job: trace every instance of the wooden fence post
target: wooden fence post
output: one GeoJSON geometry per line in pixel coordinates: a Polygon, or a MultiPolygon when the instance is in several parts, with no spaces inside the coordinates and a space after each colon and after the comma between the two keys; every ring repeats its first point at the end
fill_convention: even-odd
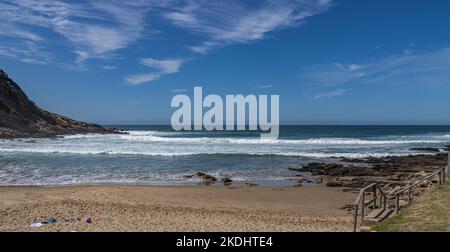
{"type": "Polygon", "coordinates": [[[364,221],[365,207],[365,191],[362,196],[362,201],[361,216],[361,223],[365,222],[364,221]]]}
{"type": "Polygon", "coordinates": [[[395,211],[398,216],[399,211],[400,195],[397,195],[396,198],[395,211]]]}
{"type": "Polygon", "coordinates": [[[448,152],[448,159],[447,170],[447,174],[449,181],[450,179],[450,152],[448,152]]]}
{"type": "Polygon", "coordinates": [[[377,199],[377,193],[376,186],[374,186],[373,191],[373,209],[374,211],[377,207],[377,201],[376,203],[377,199]]]}
{"type": "Polygon", "coordinates": [[[412,189],[410,188],[408,192],[408,203],[409,205],[412,201],[412,189]]]}

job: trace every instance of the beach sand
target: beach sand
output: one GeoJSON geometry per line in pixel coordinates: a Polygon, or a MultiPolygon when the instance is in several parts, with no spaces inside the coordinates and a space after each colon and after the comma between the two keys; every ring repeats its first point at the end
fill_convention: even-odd
{"type": "Polygon", "coordinates": [[[111,185],[109,186],[39,187],[0,187],[0,231],[214,231],[351,231],[352,226],[351,213],[341,209],[345,204],[352,203],[355,198],[355,194],[343,192],[339,189],[330,188],[320,185],[302,188],[268,188],[209,186],[125,186],[111,185]],[[59,221],[36,229],[28,226],[35,221],[45,221],[52,217],[59,221]],[[88,218],[92,220],[91,224],[85,223],[88,218]]]}

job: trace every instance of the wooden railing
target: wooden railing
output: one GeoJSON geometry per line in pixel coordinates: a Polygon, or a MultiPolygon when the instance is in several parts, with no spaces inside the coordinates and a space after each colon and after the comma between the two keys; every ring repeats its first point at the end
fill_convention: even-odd
{"type": "Polygon", "coordinates": [[[361,223],[365,222],[364,221],[365,215],[365,211],[367,207],[372,206],[372,210],[381,209],[385,210],[387,205],[387,198],[385,194],[381,188],[375,183],[374,183],[367,186],[360,190],[360,192],[357,197],[353,206],[354,213],[353,220],[354,225],[353,229],[356,233],[358,222],[358,217],[359,211],[361,218],[361,223]],[[367,201],[367,197],[370,197],[367,201]]]}
{"type": "Polygon", "coordinates": [[[353,206],[354,213],[353,216],[353,230],[356,232],[358,224],[358,215],[362,216],[361,217],[360,222],[362,225],[364,222],[366,208],[371,207],[373,211],[377,209],[387,210],[387,202],[389,199],[390,202],[395,201],[395,213],[398,214],[400,207],[400,197],[407,192],[408,194],[408,205],[413,201],[412,196],[412,192],[413,188],[421,185],[425,182],[429,181],[432,183],[434,178],[436,178],[438,184],[441,185],[445,183],[446,177],[446,171],[449,167],[444,167],[440,169],[413,182],[409,185],[392,195],[386,195],[382,189],[377,183],[373,183],[361,189],[357,197],[353,206]],[[371,197],[368,200],[367,197],[371,197]]]}
{"type": "Polygon", "coordinates": [[[420,179],[415,181],[410,185],[399,191],[395,194],[395,213],[398,214],[400,209],[400,196],[407,192],[408,194],[408,206],[412,201],[412,189],[423,184],[425,182],[432,180],[433,180],[434,177],[440,186],[444,183],[445,183],[446,173],[447,167],[443,167],[437,171],[430,174],[420,179]]]}

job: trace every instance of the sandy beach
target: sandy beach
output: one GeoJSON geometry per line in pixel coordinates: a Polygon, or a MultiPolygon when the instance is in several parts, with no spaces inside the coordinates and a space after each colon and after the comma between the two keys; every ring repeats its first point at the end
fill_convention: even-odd
{"type": "Polygon", "coordinates": [[[343,193],[341,189],[329,188],[320,185],[302,188],[265,188],[208,186],[110,186],[43,187],[0,187],[0,231],[146,231],[344,231],[351,231],[351,214],[341,208],[354,200],[355,195],[351,193],[343,193]],[[32,222],[45,221],[52,217],[59,221],[36,228],[28,227],[32,222]],[[85,222],[89,218],[93,220],[91,224],[85,222]]]}

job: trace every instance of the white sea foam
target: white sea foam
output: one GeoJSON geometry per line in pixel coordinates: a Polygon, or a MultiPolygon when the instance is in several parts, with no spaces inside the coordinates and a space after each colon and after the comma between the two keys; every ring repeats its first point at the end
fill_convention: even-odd
{"type": "Polygon", "coordinates": [[[318,138],[298,140],[280,139],[276,140],[255,138],[231,138],[209,137],[192,137],[188,138],[180,137],[166,137],[160,136],[161,133],[153,131],[132,131],[127,135],[119,135],[119,138],[123,140],[149,142],[161,142],[184,143],[206,143],[229,144],[274,144],[297,145],[381,145],[400,144],[441,143],[446,141],[435,139],[426,139],[404,140],[368,140],[353,138],[318,138]]]}
{"type": "Polygon", "coordinates": [[[74,135],[52,140],[46,139],[39,139],[32,141],[12,141],[8,140],[0,142],[0,152],[7,153],[14,153],[21,152],[50,154],[57,153],[92,155],[132,155],[155,156],[179,156],[225,154],[266,155],[319,158],[341,157],[358,158],[372,156],[377,157],[397,155],[420,154],[416,152],[409,151],[409,148],[419,145],[434,144],[444,144],[450,141],[440,136],[398,136],[394,138],[385,137],[380,139],[338,138],[285,139],[267,140],[258,138],[218,137],[205,137],[201,133],[200,136],[186,137],[182,133],[176,132],[141,131],[129,131],[128,134],[112,134],[108,135],[98,134],[74,135]]]}
{"type": "MultiPolygon", "coordinates": [[[[144,151],[107,151],[88,149],[83,150],[77,149],[64,149],[66,150],[49,148],[45,149],[22,148],[20,149],[0,149],[1,152],[8,153],[15,153],[19,152],[49,154],[71,154],[94,155],[118,155],[151,156],[174,157],[201,155],[244,155],[265,156],[269,155],[274,156],[297,157],[314,158],[334,158],[338,157],[353,158],[380,157],[393,156],[404,156],[412,154],[410,153],[378,152],[362,152],[356,153],[334,152],[327,153],[325,152],[294,152],[276,151],[276,150],[269,152],[259,151],[249,151],[245,152],[237,150],[235,151],[228,151],[220,152],[203,150],[205,151],[187,152],[158,152],[150,151],[152,152],[144,151]]],[[[415,152],[414,155],[425,154],[427,153],[421,153],[415,152]]]]}

